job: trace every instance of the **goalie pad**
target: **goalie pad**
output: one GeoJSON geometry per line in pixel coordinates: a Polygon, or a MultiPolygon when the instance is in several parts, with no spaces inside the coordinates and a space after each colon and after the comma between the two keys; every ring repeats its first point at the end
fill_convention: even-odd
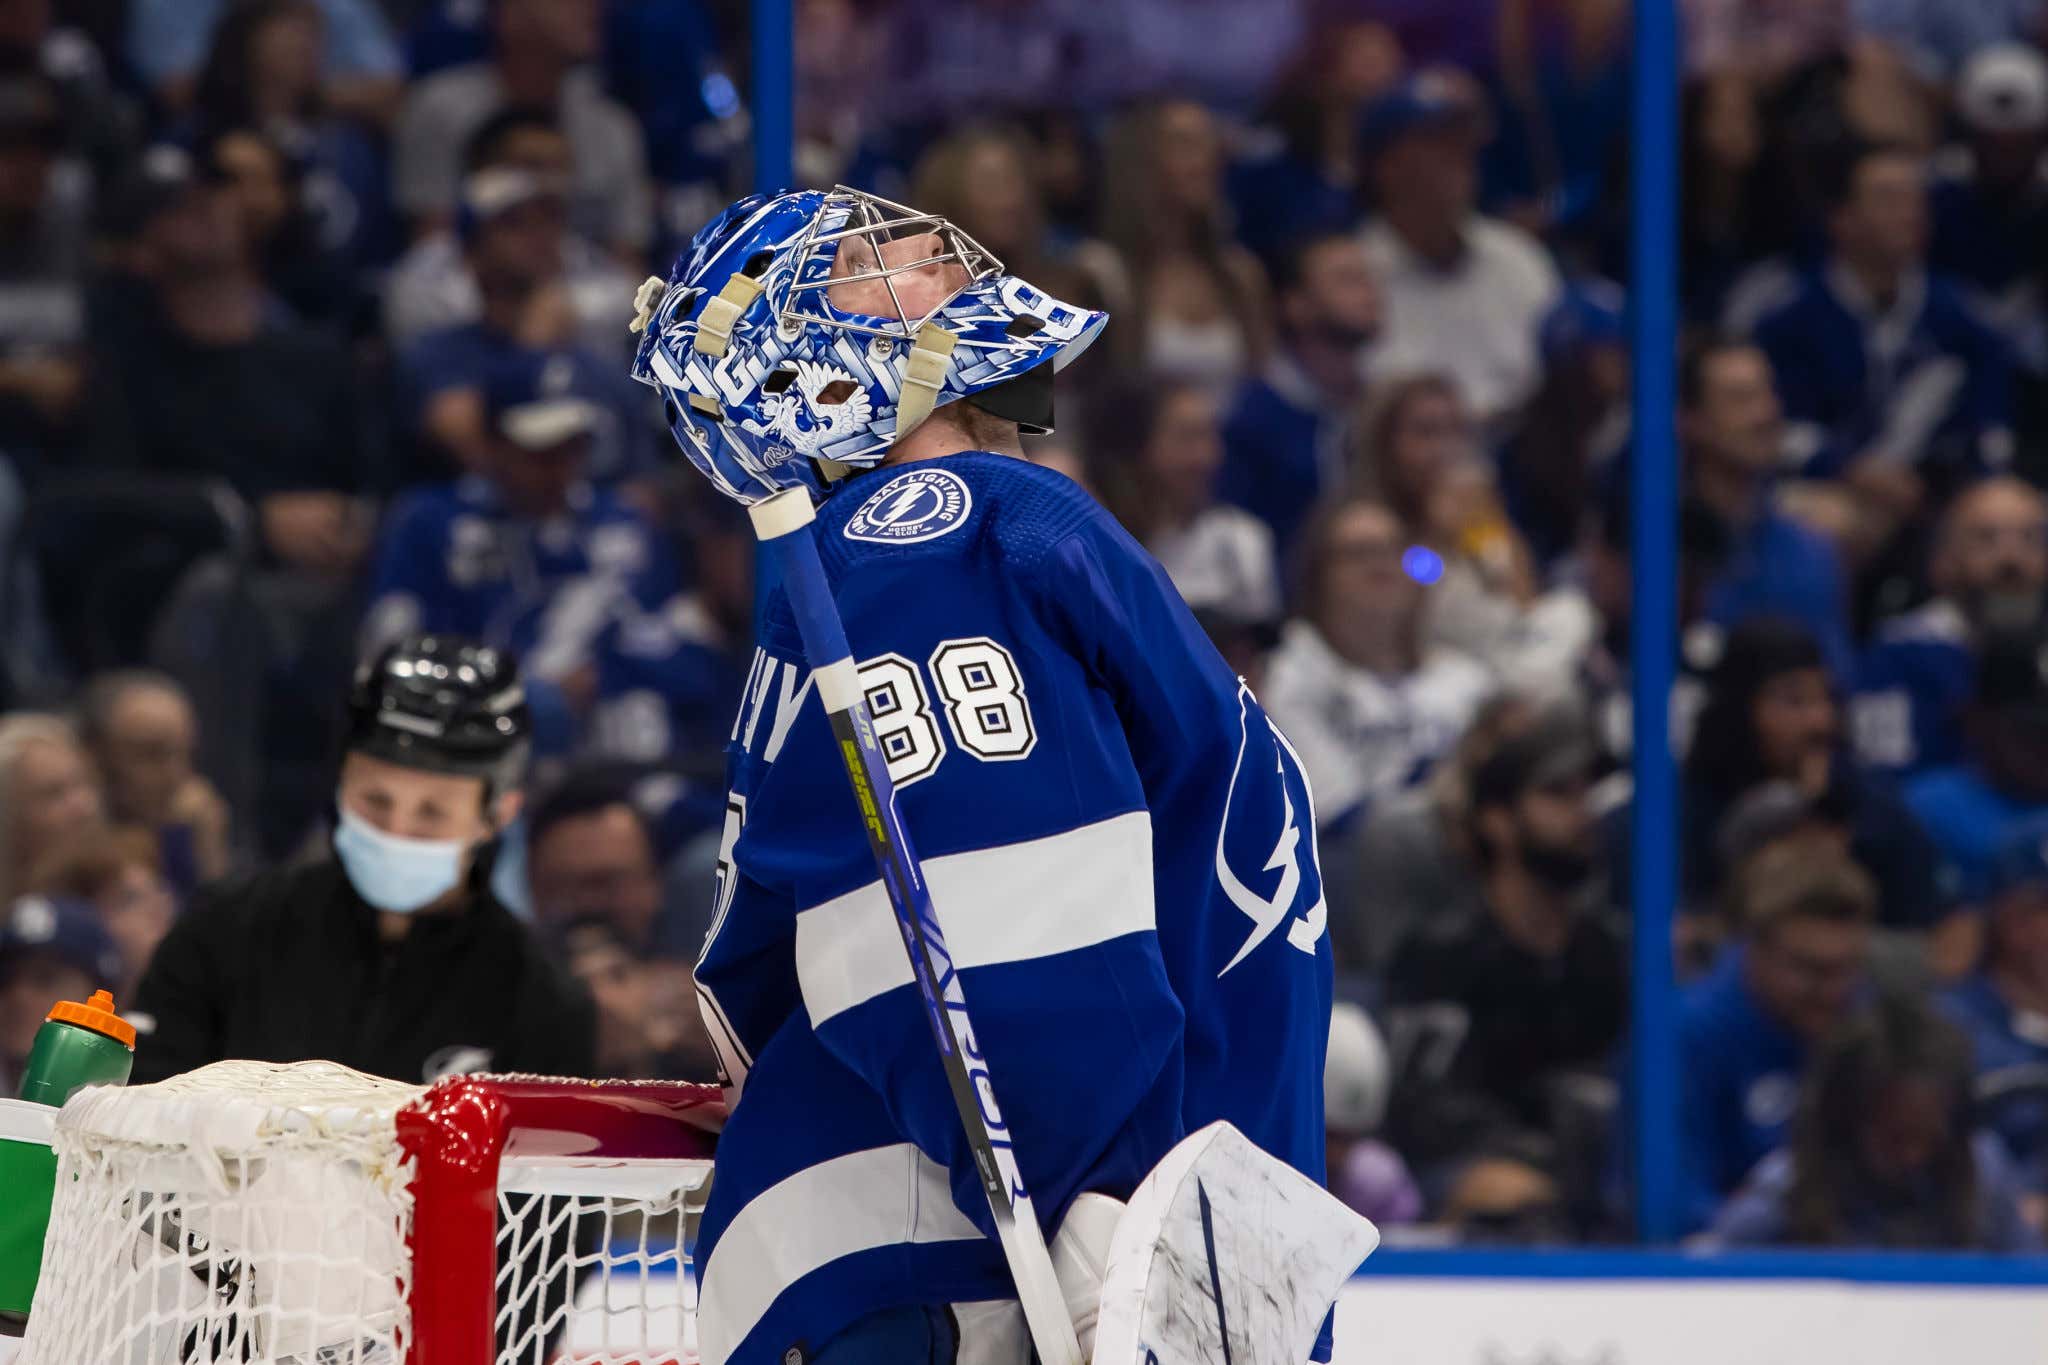
{"type": "Polygon", "coordinates": [[[1227,1122],[1216,1122],[1185,1139],[1142,1181],[1117,1226],[1109,1250],[1092,1358],[1094,1365],[1304,1365],[1341,1286],[1380,1242],[1377,1229],[1306,1176],[1266,1153],[1227,1122]]]}

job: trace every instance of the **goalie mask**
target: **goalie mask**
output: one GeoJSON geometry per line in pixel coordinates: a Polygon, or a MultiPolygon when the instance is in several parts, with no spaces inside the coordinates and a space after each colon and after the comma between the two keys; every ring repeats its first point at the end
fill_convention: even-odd
{"type": "MultiPolygon", "coordinates": [[[[1086,349],[1107,316],[1066,304],[1009,275],[991,254],[945,219],[842,187],[743,199],[699,232],[666,280],[652,277],[641,289],[634,327],[641,335],[632,375],[663,392],[668,425],[691,461],[727,495],[748,504],[795,485],[821,495],[832,477],[879,463],[892,444],[941,406],[1010,384],[1048,364],[1041,381],[1086,349]]],[[[1049,401],[1039,413],[1017,385],[988,405],[1030,429],[1049,430],[1049,401]]]]}

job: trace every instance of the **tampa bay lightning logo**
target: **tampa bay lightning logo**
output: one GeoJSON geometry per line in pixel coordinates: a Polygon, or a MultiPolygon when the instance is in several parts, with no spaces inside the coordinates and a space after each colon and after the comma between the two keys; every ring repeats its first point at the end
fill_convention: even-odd
{"type": "Polygon", "coordinates": [[[1253,923],[1246,941],[1217,975],[1221,978],[1241,962],[1302,905],[1308,908],[1287,930],[1288,943],[1313,956],[1326,927],[1327,909],[1319,867],[1313,801],[1300,760],[1283,734],[1270,721],[1247,686],[1239,685],[1240,743],[1227,794],[1215,852],[1215,873],[1226,898],[1253,923]],[[1233,863],[1233,855],[1243,864],[1262,863],[1257,872],[1242,877],[1233,863]],[[1271,891],[1255,890],[1254,881],[1271,891]]]}
{"type": "Polygon", "coordinates": [[[842,531],[847,539],[883,544],[913,543],[931,540],[955,530],[966,521],[972,507],[971,489],[959,476],[942,469],[914,469],[887,481],[851,517],[842,531]]]}

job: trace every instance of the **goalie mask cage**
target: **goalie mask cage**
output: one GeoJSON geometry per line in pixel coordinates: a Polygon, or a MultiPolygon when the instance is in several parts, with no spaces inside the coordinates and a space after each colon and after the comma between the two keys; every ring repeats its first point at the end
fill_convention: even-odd
{"type": "Polygon", "coordinates": [[[334,1064],[222,1062],[157,1085],[82,1091],[57,1118],[58,1190],[21,1365],[689,1365],[695,1300],[686,1226],[702,1196],[723,1104],[716,1087],[662,1082],[598,1082],[522,1077],[453,1077],[429,1088],[376,1079],[334,1064]]]}

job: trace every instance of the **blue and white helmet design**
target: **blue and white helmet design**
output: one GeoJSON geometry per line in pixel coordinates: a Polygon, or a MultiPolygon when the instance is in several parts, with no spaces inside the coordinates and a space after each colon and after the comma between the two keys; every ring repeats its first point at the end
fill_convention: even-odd
{"type": "Polygon", "coordinates": [[[691,462],[729,496],[748,504],[795,485],[822,496],[831,477],[879,463],[893,442],[916,427],[934,408],[993,388],[1048,362],[1061,369],[1095,340],[1107,315],[1068,305],[1003,272],[1003,264],[948,221],[849,188],[742,199],[699,232],[667,278],[653,277],[641,288],[634,328],[642,334],[631,373],[664,393],[670,427],[691,462]],[[908,317],[897,289],[906,273],[940,267],[960,283],[936,303],[908,317]],[[834,303],[835,287],[880,283],[895,314],[847,311],[834,303]],[[935,236],[938,246],[909,260],[890,246],[935,236]]]}

